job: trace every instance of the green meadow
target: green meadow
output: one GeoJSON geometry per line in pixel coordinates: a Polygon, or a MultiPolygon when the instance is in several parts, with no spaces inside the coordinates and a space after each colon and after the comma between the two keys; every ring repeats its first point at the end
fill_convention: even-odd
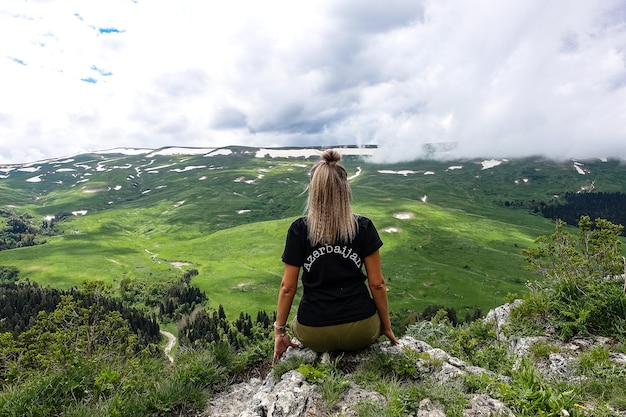
{"type": "MultiPolygon", "coordinates": [[[[200,273],[191,281],[206,293],[214,308],[221,304],[230,316],[240,312],[273,311],[282,272],[280,257],[288,224],[303,213],[308,172],[316,158],[257,158],[250,148],[232,148],[233,154],[208,157],[200,155],[82,155],[69,160],[41,162],[37,173],[11,171],[8,178],[0,179],[0,206],[39,217],[76,212],[58,225],[58,234],[46,238],[46,244],[0,251],[0,265],[18,267],[22,278],[55,287],[68,288],[90,280],[102,280],[117,289],[121,280],[162,280],[180,275],[186,270],[195,269],[200,273]],[[26,181],[39,174],[40,182],[26,181]]],[[[384,274],[388,282],[391,309],[398,312],[419,311],[432,304],[456,308],[460,313],[478,308],[485,311],[504,302],[508,293],[523,293],[526,281],[538,278],[527,271],[521,252],[537,237],[554,231],[554,223],[531,212],[532,204],[591,185],[602,191],[626,191],[626,175],[623,164],[616,161],[586,161],[587,174],[578,173],[572,161],[558,163],[537,158],[504,161],[499,165],[484,170],[479,161],[416,161],[399,164],[375,164],[360,157],[344,157],[344,164],[352,177],[354,211],[372,218],[385,244],[381,250],[384,274]]]]}

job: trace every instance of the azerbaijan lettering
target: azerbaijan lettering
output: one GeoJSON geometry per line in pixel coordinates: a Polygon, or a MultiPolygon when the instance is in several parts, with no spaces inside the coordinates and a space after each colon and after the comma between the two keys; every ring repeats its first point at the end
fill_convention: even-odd
{"type": "Polygon", "coordinates": [[[361,268],[362,263],[361,259],[357,253],[353,251],[353,249],[346,246],[334,245],[324,245],[315,250],[314,250],[312,254],[307,257],[305,262],[303,266],[308,273],[316,260],[325,255],[332,254],[341,255],[345,259],[349,259],[353,261],[357,268],[361,268]]]}

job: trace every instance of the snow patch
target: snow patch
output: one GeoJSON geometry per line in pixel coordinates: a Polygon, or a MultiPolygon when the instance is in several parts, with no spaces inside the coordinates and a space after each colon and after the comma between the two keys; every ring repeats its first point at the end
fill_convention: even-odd
{"type": "Polygon", "coordinates": [[[251,212],[251,210],[246,209],[244,210],[239,210],[238,209],[237,214],[243,214],[251,212]]]}
{"type": "Polygon", "coordinates": [[[171,169],[170,172],[185,172],[197,169],[207,168],[206,167],[205,165],[201,165],[199,166],[188,166],[182,169],[171,169]]]}
{"type": "Polygon", "coordinates": [[[428,202],[427,201],[427,197],[428,196],[424,195],[421,197],[421,201],[424,203],[428,202]]]}
{"type": "Polygon", "coordinates": [[[349,179],[347,180],[351,180],[357,177],[361,174],[362,170],[360,166],[356,168],[358,169],[357,170],[355,174],[347,178],[349,179]]]}
{"type": "Polygon", "coordinates": [[[408,213],[404,212],[406,213],[397,213],[393,215],[393,217],[402,220],[406,220],[411,219],[415,216],[411,213],[408,213]]]}
{"type": "Polygon", "coordinates": [[[33,177],[26,179],[27,182],[35,183],[40,182],[42,181],[41,176],[40,174],[39,176],[33,177]]]}
{"type": "Polygon", "coordinates": [[[137,155],[146,154],[153,151],[153,149],[126,148],[114,148],[114,149],[95,151],[92,153],[99,154],[114,154],[133,155],[137,155]]]}
{"type": "Polygon", "coordinates": [[[584,175],[589,172],[588,170],[584,169],[584,164],[578,162],[574,162],[574,166],[576,170],[579,174],[584,175]]]}
{"type": "Polygon", "coordinates": [[[385,232],[390,233],[395,233],[399,232],[399,229],[394,227],[390,227],[383,229],[385,232]]]}
{"type": "Polygon", "coordinates": [[[492,159],[490,160],[485,160],[481,162],[482,166],[482,170],[487,169],[500,165],[504,160],[498,160],[492,159]]]}
{"type": "Polygon", "coordinates": [[[39,166],[35,166],[37,167],[26,167],[18,168],[17,170],[21,172],[28,172],[32,173],[38,171],[41,167],[39,166]]]}
{"type": "Polygon", "coordinates": [[[87,210],[76,210],[78,211],[73,211],[71,212],[73,216],[85,215],[87,214],[87,210]]]}
{"type": "MultiPolygon", "coordinates": [[[[312,149],[308,148],[298,149],[270,149],[260,148],[255,155],[258,158],[263,158],[267,156],[274,158],[283,158],[296,157],[309,158],[313,156],[319,156],[323,151],[319,149],[312,149]]],[[[376,148],[335,148],[343,156],[373,156],[376,148]]]]}
{"type": "Polygon", "coordinates": [[[423,175],[433,175],[436,173],[432,171],[427,171],[423,173],[425,174],[423,175]]]}
{"type": "Polygon", "coordinates": [[[396,171],[388,170],[380,170],[377,172],[384,174],[394,174],[406,176],[410,174],[414,174],[416,173],[415,171],[407,170],[396,171]]]}
{"type": "Polygon", "coordinates": [[[105,187],[107,188],[91,189],[87,189],[83,190],[83,193],[94,193],[103,192],[107,192],[111,190],[111,187],[105,187]]]}
{"type": "Polygon", "coordinates": [[[218,150],[213,150],[204,155],[205,157],[218,156],[227,156],[232,154],[233,153],[232,150],[228,149],[216,149],[218,150]]]}
{"type": "Polygon", "coordinates": [[[451,166],[446,169],[448,170],[456,170],[461,169],[464,167],[462,166],[451,166]]]}
{"type": "Polygon", "coordinates": [[[191,148],[174,147],[162,149],[152,152],[146,156],[151,157],[159,155],[161,156],[180,155],[203,155],[214,151],[214,148],[191,148]]]}

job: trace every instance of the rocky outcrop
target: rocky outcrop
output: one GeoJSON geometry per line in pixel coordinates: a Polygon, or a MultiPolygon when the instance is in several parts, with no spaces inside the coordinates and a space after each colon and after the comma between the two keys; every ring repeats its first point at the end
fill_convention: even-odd
{"type": "MultiPolygon", "coordinates": [[[[357,417],[357,404],[383,404],[388,400],[379,393],[351,383],[340,398],[330,406],[324,400],[318,386],[308,382],[301,373],[291,370],[277,379],[271,371],[264,379],[255,379],[235,385],[213,397],[202,417],[303,417],[326,416],[357,417]]],[[[447,386],[463,387],[462,380],[465,375],[488,375],[493,379],[508,380],[503,376],[494,374],[488,370],[470,365],[440,349],[434,348],[424,341],[407,336],[401,338],[399,346],[386,342],[378,343],[361,352],[343,355],[351,363],[358,364],[377,350],[393,355],[407,355],[413,361],[412,365],[423,380],[447,386]]],[[[547,378],[570,379],[574,376],[575,362],[579,354],[595,346],[608,345],[610,341],[605,338],[580,338],[563,342],[548,336],[534,337],[508,337],[509,353],[518,358],[532,357],[533,346],[539,343],[549,346],[547,355],[534,361],[535,367],[547,378]]],[[[514,416],[513,412],[502,402],[483,394],[466,393],[467,406],[462,412],[462,417],[505,417],[514,416]]],[[[494,309],[485,317],[485,322],[492,324],[497,332],[508,323],[510,312],[521,302],[514,302],[494,309]]],[[[446,417],[444,408],[434,400],[425,397],[419,404],[416,417],[446,417]]],[[[297,349],[289,348],[281,360],[296,356],[311,364],[328,361],[329,355],[319,355],[307,348],[297,349]]],[[[621,353],[611,353],[611,360],[619,366],[626,366],[626,355],[621,353]]]]}
{"type": "MultiPolygon", "coordinates": [[[[383,403],[387,400],[379,393],[351,384],[340,399],[328,410],[318,387],[306,381],[305,377],[296,371],[288,371],[277,382],[272,372],[262,381],[258,379],[236,385],[214,397],[203,416],[226,417],[307,417],[322,416],[331,414],[352,417],[358,416],[353,406],[360,402],[383,403]]],[[[452,384],[465,374],[473,374],[478,375],[491,372],[482,368],[470,366],[463,361],[425,343],[410,337],[402,337],[398,346],[383,341],[360,353],[356,353],[352,360],[358,362],[362,356],[370,354],[373,349],[379,349],[390,354],[403,354],[406,348],[420,354],[415,364],[419,372],[442,384],[452,384]]],[[[514,416],[503,403],[484,395],[476,395],[470,398],[467,409],[463,413],[463,417],[514,416]]],[[[443,408],[426,398],[419,405],[418,417],[434,417],[445,416],[443,408]]],[[[324,359],[308,349],[290,349],[285,354],[284,361],[292,356],[302,356],[308,363],[324,359]]]]}

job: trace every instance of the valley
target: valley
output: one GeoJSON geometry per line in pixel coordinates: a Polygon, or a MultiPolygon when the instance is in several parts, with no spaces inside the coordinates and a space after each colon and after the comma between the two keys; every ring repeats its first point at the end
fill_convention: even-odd
{"type": "MultiPolygon", "coordinates": [[[[191,269],[199,271],[191,283],[206,293],[213,308],[221,304],[230,316],[243,312],[273,311],[282,269],[280,257],[288,224],[303,213],[309,170],[320,151],[314,148],[267,149],[231,147],[215,149],[208,148],[118,149],[20,165],[0,166],[0,207],[40,219],[65,218],[56,224],[60,233],[45,238],[45,244],[0,251],[0,265],[18,267],[21,278],[59,288],[69,288],[91,280],[102,280],[118,292],[122,280],[151,281],[169,279],[191,269]]],[[[376,163],[375,148],[342,148],[343,162],[351,176],[354,210],[373,219],[385,244],[381,250],[383,271],[388,282],[391,309],[398,312],[421,311],[430,304],[456,308],[460,315],[479,309],[484,312],[505,302],[508,293],[524,293],[526,281],[538,278],[526,270],[521,250],[532,245],[535,238],[553,232],[555,223],[533,212],[533,206],[541,201],[552,201],[567,192],[588,191],[618,192],[626,190],[626,170],[623,163],[613,160],[567,161],[557,162],[534,157],[517,160],[421,160],[394,164],[376,163]]]]}

